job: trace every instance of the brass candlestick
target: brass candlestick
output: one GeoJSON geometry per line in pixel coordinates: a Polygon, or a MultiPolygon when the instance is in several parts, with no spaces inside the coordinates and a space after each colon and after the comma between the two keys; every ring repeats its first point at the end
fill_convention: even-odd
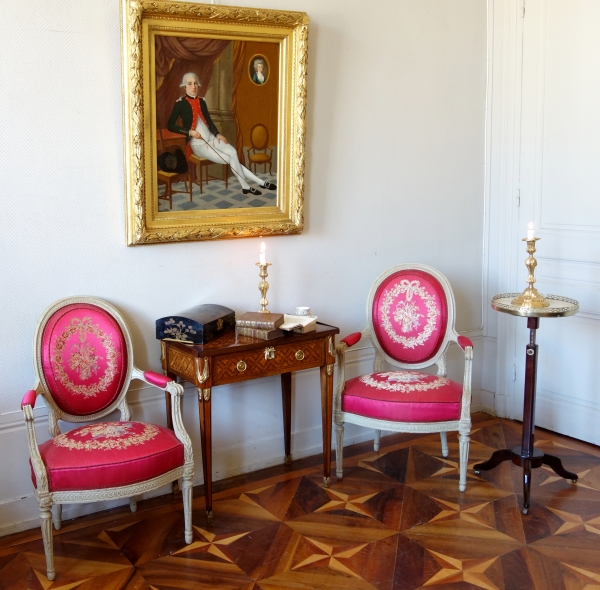
{"type": "Polygon", "coordinates": [[[537,289],[532,286],[536,281],[534,273],[537,262],[533,255],[536,251],[535,242],[541,238],[536,237],[531,239],[523,238],[527,245],[527,251],[529,255],[525,262],[527,268],[529,272],[527,279],[528,287],[524,290],[522,294],[514,298],[511,303],[522,308],[531,308],[536,309],[548,307],[549,303],[543,295],[539,293],[537,289]]]}
{"type": "Polygon", "coordinates": [[[268,275],[267,271],[267,267],[272,264],[267,262],[263,264],[257,261],[256,265],[260,267],[259,277],[261,277],[261,281],[258,286],[261,293],[261,298],[260,302],[261,308],[259,311],[261,313],[270,313],[266,306],[268,305],[268,300],[266,299],[266,295],[269,285],[265,280],[268,275]]]}

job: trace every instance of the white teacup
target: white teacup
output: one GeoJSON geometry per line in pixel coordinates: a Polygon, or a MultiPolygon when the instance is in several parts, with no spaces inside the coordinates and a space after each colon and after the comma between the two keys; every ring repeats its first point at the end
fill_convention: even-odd
{"type": "Polygon", "coordinates": [[[310,307],[296,307],[295,312],[296,315],[301,316],[312,316],[310,307]]]}

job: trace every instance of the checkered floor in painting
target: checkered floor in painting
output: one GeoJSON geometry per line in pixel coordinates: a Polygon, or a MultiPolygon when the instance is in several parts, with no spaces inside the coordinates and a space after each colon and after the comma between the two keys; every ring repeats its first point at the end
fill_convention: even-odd
{"type": "MultiPolygon", "coordinates": [[[[202,195],[198,185],[193,183],[192,201],[190,201],[188,192],[179,192],[174,194],[172,211],[207,210],[243,208],[254,207],[275,206],[277,201],[277,191],[266,190],[251,184],[263,193],[259,196],[248,194],[244,195],[238,179],[233,175],[228,178],[228,188],[225,187],[225,182],[221,180],[213,180],[203,184],[202,195]]],[[[277,178],[275,174],[265,174],[257,173],[257,176],[267,182],[277,184],[277,178]]],[[[168,201],[159,199],[159,212],[166,212],[170,211],[168,201]]],[[[173,184],[174,191],[186,191],[185,182],[173,184]]],[[[159,195],[163,195],[166,189],[162,184],[159,188],[159,195]]]]}

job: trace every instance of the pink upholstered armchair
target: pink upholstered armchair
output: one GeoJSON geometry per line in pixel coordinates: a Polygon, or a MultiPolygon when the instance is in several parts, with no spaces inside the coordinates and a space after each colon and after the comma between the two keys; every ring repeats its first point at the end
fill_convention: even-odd
{"type": "Polygon", "coordinates": [[[194,466],[191,442],[183,426],[180,406],[184,388],[165,376],[136,368],[133,363],[131,339],[123,318],[113,306],[102,300],[89,297],[73,297],[58,301],[48,308],[38,323],[34,341],[35,387],[24,395],[21,406],[26,420],[34,489],[40,510],[41,524],[49,581],[55,578],[52,530],[52,509],[54,505],[54,522],[57,529],[61,528],[61,504],[129,498],[132,511],[136,509],[135,495],[158,488],[180,478],[184,505],[185,539],[188,544],[192,541],[191,514],[192,482],[194,466]],[[162,426],[133,421],[125,398],[130,382],[134,377],[171,393],[174,431],[162,426]],[[48,412],[50,440],[38,446],[33,421],[37,395],[43,395],[48,412]],[[64,433],[59,430],[58,419],[62,421],[87,424],[64,433]],[[120,410],[120,421],[90,423],[105,416],[115,410],[120,410]]]}
{"type": "Polygon", "coordinates": [[[354,333],[343,339],[337,347],[338,377],[334,406],[334,419],[336,426],[336,474],[340,480],[343,476],[343,448],[344,422],[375,428],[375,451],[379,451],[379,441],[381,430],[422,433],[427,432],[440,432],[443,456],[448,456],[447,431],[459,431],[459,491],[465,491],[471,423],[471,378],[473,346],[469,339],[454,332],[455,306],[453,293],[446,277],[432,267],[416,264],[406,264],[391,268],[378,277],[371,289],[367,304],[367,328],[361,333],[354,333]],[[369,337],[375,349],[374,372],[345,381],[345,351],[364,337],[369,337]],[[446,378],[446,352],[451,342],[455,342],[463,349],[465,356],[464,380],[462,385],[446,378]],[[437,375],[431,375],[417,370],[437,364],[437,375]],[[384,369],[384,360],[394,368],[390,371],[384,369]]]}

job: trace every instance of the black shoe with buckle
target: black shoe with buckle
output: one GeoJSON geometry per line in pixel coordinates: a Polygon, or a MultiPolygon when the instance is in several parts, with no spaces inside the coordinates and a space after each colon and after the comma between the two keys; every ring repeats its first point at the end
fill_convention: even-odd
{"type": "Polygon", "coordinates": [[[255,195],[260,195],[263,193],[253,187],[248,188],[250,189],[242,189],[242,193],[244,194],[248,194],[249,193],[255,195]]]}
{"type": "Polygon", "coordinates": [[[276,190],[277,188],[278,187],[274,184],[266,181],[262,187],[268,190],[276,190]]]}

